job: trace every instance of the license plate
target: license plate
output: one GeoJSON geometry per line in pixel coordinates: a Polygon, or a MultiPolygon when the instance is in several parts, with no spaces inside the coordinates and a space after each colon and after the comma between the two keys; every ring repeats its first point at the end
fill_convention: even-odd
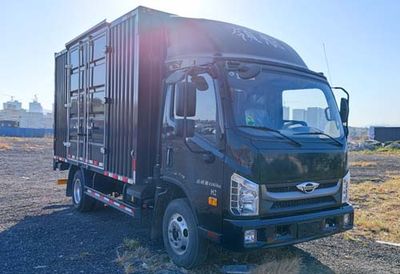
{"type": "Polygon", "coordinates": [[[317,235],[318,234],[320,234],[321,230],[321,222],[319,221],[313,221],[315,222],[310,222],[302,223],[298,224],[298,238],[305,238],[317,235]]]}

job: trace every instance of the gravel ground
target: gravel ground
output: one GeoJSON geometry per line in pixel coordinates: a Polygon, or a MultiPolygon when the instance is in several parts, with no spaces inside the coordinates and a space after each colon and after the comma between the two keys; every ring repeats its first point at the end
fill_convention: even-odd
{"type": "MultiPolygon", "coordinates": [[[[52,144],[50,139],[8,139],[0,138],[0,142],[12,143],[10,149],[0,149],[0,273],[123,273],[124,269],[116,262],[117,252],[125,238],[138,239],[149,251],[166,258],[162,246],[147,241],[148,230],[145,226],[114,210],[108,208],[84,214],[74,211],[69,198],[65,197],[65,186],[59,186],[55,184],[56,179],[66,177],[65,173],[52,171],[52,144]]],[[[331,237],[287,248],[258,252],[258,257],[269,257],[288,254],[293,254],[300,260],[300,266],[297,272],[304,273],[400,273],[400,248],[379,244],[369,240],[355,241],[345,240],[342,235],[336,235],[331,237]]],[[[226,253],[233,263],[241,263],[241,258],[250,254],[237,256],[221,251],[215,251],[203,268],[196,270],[197,273],[213,272],[219,269],[222,261],[226,261],[226,253]],[[224,260],[217,256],[225,256],[224,260]]],[[[369,156],[355,154],[351,156],[351,161],[379,161],[379,169],[394,170],[399,167],[399,158],[369,156]]],[[[181,273],[185,271],[173,267],[168,270],[171,264],[167,263],[162,273],[181,273]]],[[[376,174],[364,174],[361,168],[355,167],[353,173],[360,177],[376,176],[376,174]]],[[[371,172],[368,167],[365,172],[371,172]]]]}
{"type": "Polygon", "coordinates": [[[372,152],[351,152],[349,157],[351,165],[351,174],[353,183],[357,183],[365,181],[382,182],[393,176],[400,176],[400,155],[396,156],[383,153],[372,154],[372,152]]]}

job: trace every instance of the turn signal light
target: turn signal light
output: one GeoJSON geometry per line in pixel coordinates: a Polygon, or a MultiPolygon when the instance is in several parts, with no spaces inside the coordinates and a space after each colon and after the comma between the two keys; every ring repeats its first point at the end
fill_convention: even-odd
{"type": "Polygon", "coordinates": [[[217,207],[218,202],[217,198],[213,197],[208,197],[208,203],[210,206],[217,207]]]}

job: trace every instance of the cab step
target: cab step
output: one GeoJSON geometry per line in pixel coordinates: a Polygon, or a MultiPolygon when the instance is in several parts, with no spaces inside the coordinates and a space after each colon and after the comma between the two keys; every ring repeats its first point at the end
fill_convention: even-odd
{"type": "Polygon", "coordinates": [[[101,202],[114,208],[135,218],[140,218],[141,216],[141,208],[132,206],[117,199],[113,198],[108,195],[102,193],[89,187],[85,187],[85,194],[101,202]]]}

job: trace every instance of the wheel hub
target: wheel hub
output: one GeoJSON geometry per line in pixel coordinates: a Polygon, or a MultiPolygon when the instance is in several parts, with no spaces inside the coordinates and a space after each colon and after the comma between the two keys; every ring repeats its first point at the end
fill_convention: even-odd
{"type": "Polygon", "coordinates": [[[73,193],[75,202],[77,204],[79,204],[81,200],[82,194],[81,182],[79,178],[77,178],[74,183],[73,193]]]}
{"type": "Polygon", "coordinates": [[[189,242],[189,230],[186,222],[182,215],[176,213],[175,212],[170,219],[168,227],[168,237],[169,243],[172,249],[176,254],[181,255],[186,252],[189,242]]]}

